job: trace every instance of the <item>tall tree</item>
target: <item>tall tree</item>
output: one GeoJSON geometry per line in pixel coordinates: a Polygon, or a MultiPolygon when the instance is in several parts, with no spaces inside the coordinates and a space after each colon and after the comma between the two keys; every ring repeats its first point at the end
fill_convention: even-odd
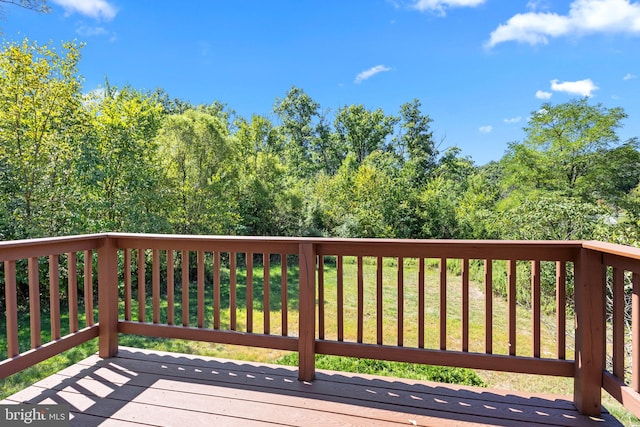
{"type": "Polygon", "coordinates": [[[281,129],[285,139],[286,157],[290,167],[298,177],[310,176],[314,171],[311,155],[311,148],[315,133],[316,120],[319,116],[319,104],[301,89],[293,86],[283,99],[277,99],[274,107],[274,111],[282,122],[281,129]]]}
{"type": "Polygon", "coordinates": [[[387,116],[380,108],[373,111],[367,109],[361,104],[341,108],[336,115],[334,125],[338,140],[347,147],[350,152],[354,154],[357,163],[362,164],[368,155],[377,150],[386,150],[386,138],[392,134],[394,126],[397,122],[398,118],[391,116],[387,116]]]}
{"type": "Polygon", "coordinates": [[[405,152],[410,165],[414,170],[416,182],[420,185],[425,183],[429,175],[436,166],[438,153],[430,126],[432,120],[428,115],[422,114],[420,110],[421,104],[417,98],[412,101],[402,104],[400,110],[400,134],[397,139],[397,143],[400,149],[405,152]]]}
{"type": "Polygon", "coordinates": [[[25,40],[21,42],[6,44],[0,54],[0,149],[0,162],[4,179],[2,194],[14,220],[7,237],[31,237],[64,232],[66,226],[60,212],[67,212],[62,208],[75,200],[71,193],[69,173],[75,154],[74,145],[79,126],[82,122],[81,111],[80,77],[77,69],[81,47],[73,43],[65,43],[61,51],[46,45],[42,46],[25,40]]]}

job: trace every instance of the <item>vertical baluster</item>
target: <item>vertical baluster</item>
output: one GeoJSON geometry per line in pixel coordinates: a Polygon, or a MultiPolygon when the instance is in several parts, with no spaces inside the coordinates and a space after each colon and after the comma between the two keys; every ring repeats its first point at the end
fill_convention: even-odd
{"type": "Polygon", "coordinates": [[[124,249],[124,268],[123,272],[124,278],[124,320],[129,321],[131,320],[131,300],[132,296],[131,281],[131,249],[124,249]]]}
{"type": "Polygon", "coordinates": [[[264,334],[270,334],[270,254],[264,252],[263,257],[263,314],[264,334]]]}
{"type": "Polygon", "coordinates": [[[469,259],[463,259],[462,262],[462,352],[468,352],[469,348],[469,259]]]}
{"type": "Polygon", "coordinates": [[[535,260],[531,262],[531,272],[532,292],[531,296],[532,312],[532,343],[533,357],[540,358],[541,334],[541,281],[540,277],[541,271],[540,260],[535,260]]]}
{"type": "Polygon", "coordinates": [[[288,291],[287,287],[288,283],[287,276],[287,255],[283,253],[281,256],[281,308],[282,336],[288,336],[288,291]]]}
{"type": "Polygon", "coordinates": [[[153,249],[152,252],[152,322],[156,324],[160,322],[160,257],[158,249],[153,249]]]}
{"type": "Polygon", "coordinates": [[[173,250],[167,250],[166,254],[167,276],[167,324],[171,325],[175,324],[175,289],[174,266],[174,255],[173,250]]]}
{"type": "Polygon", "coordinates": [[[58,255],[50,255],[49,258],[50,306],[50,316],[51,338],[53,340],[59,339],[61,335],[60,326],[60,304],[59,281],[59,269],[58,262],[59,258],[58,255]]]}
{"type": "Polygon", "coordinates": [[[404,336],[404,260],[402,257],[398,257],[397,278],[397,344],[400,348],[403,346],[404,336]]]}
{"type": "Polygon", "coordinates": [[[507,295],[508,303],[508,337],[509,355],[516,355],[516,281],[516,260],[508,260],[508,274],[507,278],[508,282],[508,297],[507,295]]]}
{"type": "Polygon", "coordinates": [[[318,305],[317,303],[318,311],[318,338],[322,340],[325,338],[325,327],[324,294],[324,256],[320,255],[318,258],[318,305]]]}
{"type": "Polygon", "coordinates": [[[84,253],[84,298],[85,308],[86,326],[91,326],[95,324],[93,305],[93,254],[92,250],[86,250],[84,253]]]}
{"type": "Polygon", "coordinates": [[[632,275],[632,358],[631,362],[632,370],[632,387],[635,392],[640,392],[640,274],[634,272],[632,275]]]}
{"type": "Polygon", "coordinates": [[[338,327],[337,335],[338,341],[343,341],[344,339],[344,276],[343,257],[341,256],[337,256],[337,329],[338,327]]]}
{"type": "Polygon", "coordinates": [[[441,258],[439,264],[440,286],[440,302],[439,306],[440,328],[440,350],[447,350],[447,258],[441,258]]]}
{"type": "Polygon", "coordinates": [[[203,329],[205,320],[205,304],[205,300],[204,269],[204,251],[198,251],[197,254],[197,326],[203,329]]]}
{"type": "Polygon", "coordinates": [[[16,270],[16,262],[12,260],[4,261],[5,279],[5,290],[6,312],[6,320],[7,342],[8,352],[7,356],[10,358],[17,356],[19,353],[18,328],[17,301],[16,270]]]}
{"type": "Polygon", "coordinates": [[[146,258],[144,249],[138,249],[138,272],[137,276],[138,286],[138,322],[145,322],[146,314],[146,258]]]}
{"type": "Polygon", "coordinates": [[[41,346],[41,344],[40,302],[39,277],[38,258],[29,258],[28,261],[29,298],[30,314],[31,349],[41,346]]]}
{"type": "Polygon", "coordinates": [[[564,360],[566,357],[566,261],[556,261],[556,328],[557,334],[556,353],[557,359],[564,360]]]}
{"type": "Polygon", "coordinates": [[[246,331],[250,333],[253,332],[253,253],[246,253],[246,320],[247,322],[246,331]]]}
{"type": "Polygon", "coordinates": [[[383,257],[377,257],[377,263],[376,296],[376,319],[377,341],[378,346],[383,344],[383,257]]]}
{"type": "Polygon", "coordinates": [[[214,290],[213,294],[214,326],[213,324],[214,329],[220,329],[220,322],[221,300],[220,302],[221,294],[221,268],[220,264],[221,260],[220,253],[219,251],[215,251],[214,256],[214,269],[213,288],[214,290]]]}
{"type": "Polygon", "coordinates": [[[613,374],[624,381],[624,358],[625,354],[624,349],[624,272],[617,267],[613,267],[613,308],[612,312],[613,320],[613,374]]]}
{"type": "Polygon", "coordinates": [[[182,296],[181,300],[182,316],[182,326],[189,326],[189,319],[190,315],[189,308],[189,297],[190,299],[189,290],[189,251],[181,250],[181,280],[182,296]]]}
{"type": "Polygon", "coordinates": [[[230,330],[236,330],[237,326],[236,316],[237,310],[236,291],[237,283],[237,274],[236,269],[237,257],[235,252],[231,252],[229,257],[230,261],[230,330]]]}
{"type": "Polygon", "coordinates": [[[357,342],[362,344],[363,340],[364,304],[364,282],[363,265],[363,261],[362,256],[358,256],[357,259],[357,342]]]}
{"type": "Polygon", "coordinates": [[[493,280],[492,273],[492,269],[493,263],[491,259],[486,259],[484,262],[485,284],[485,353],[492,354],[493,318],[493,291],[492,284],[493,280]]]}
{"type": "Polygon", "coordinates": [[[424,348],[425,336],[425,258],[419,258],[418,279],[418,348],[424,348]]]}
{"type": "Polygon", "coordinates": [[[77,332],[79,328],[78,321],[78,295],[77,272],[77,256],[75,252],[70,252],[67,257],[68,261],[68,284],[69,306],[69,327],[71,333],[77,332]]]}

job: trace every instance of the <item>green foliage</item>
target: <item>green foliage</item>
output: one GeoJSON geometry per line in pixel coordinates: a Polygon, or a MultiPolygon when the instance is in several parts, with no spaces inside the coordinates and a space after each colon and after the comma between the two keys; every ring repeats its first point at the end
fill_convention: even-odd
{"type": "MultiPolygon", "coordinates": [[[[473,370],[461,368],[455,368],[408,363],[384,361],[378,360],[315,354],[315,365],[317,369],[321,369],[364,374],[378,375],[437,382],[475,386],[485,386],[484,382],[477,375],[473,370]]],[[[283,365],[298,366],[298,353],[291,353],[278,359],[276,363],[283,365]]]]}

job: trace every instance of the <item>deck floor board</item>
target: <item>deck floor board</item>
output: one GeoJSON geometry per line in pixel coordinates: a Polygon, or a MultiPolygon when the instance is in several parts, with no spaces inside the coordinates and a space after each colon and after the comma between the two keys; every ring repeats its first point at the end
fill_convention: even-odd
{"type": "Polygon", "coordinates": [[[70,405],[73,418],[71,424],[81,426],[115,425],[134,426],[188,426],[263,425],[309,426],[377,425],[382,426],[416,425],[425,426],[622,426],[611,414],[605,413],[598,419],[580,416],[567,396],[543,396],[437,383],[319,370],[313,382],[299,382],[296,368],[121,347],[116,358],[106,359],[92,356],[9,397],[1,403],[62,403],[70,405]]]}

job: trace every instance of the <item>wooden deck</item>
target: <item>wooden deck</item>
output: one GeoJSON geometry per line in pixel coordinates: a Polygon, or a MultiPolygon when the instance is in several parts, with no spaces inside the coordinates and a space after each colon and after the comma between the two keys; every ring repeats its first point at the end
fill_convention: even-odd
{"type": "Polygon", "coordinates": [[[598,419],[581,416],[575,409],[569,397],[539,396],[477,388],[319,370],[313,383],[298,381],[296,368],[210,358],[121,347],[117,357],[109,359],[92,356],[8,398],[0,403],[70,404],[73,426],[221,426],[284,425],[307,426],[382,425],[459,426],[621,426],[608,412],[598,419]]]}

